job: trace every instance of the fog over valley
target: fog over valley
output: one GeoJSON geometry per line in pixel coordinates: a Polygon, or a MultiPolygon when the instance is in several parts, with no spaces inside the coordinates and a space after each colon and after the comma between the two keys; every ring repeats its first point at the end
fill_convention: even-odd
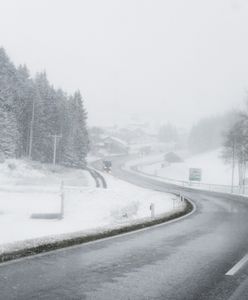
{"type": "Polygon", "coordinates": [[[248,44],[248,0],[0,0],[0,300],[63,299],[106,300],[248,300],[248,44]]]}
{"type": "Polygon", "coordinates": [[[201,0],[151,1],[118,1],[112,0],[100,1],[58,0],[50,1],[14,0],[2,1],[0,13],[0,43],[6,50],[15,64],[27,64],[32,74],[46,69],[49,80],[57,87],[62,87],[69,92],[80,89],[87,106],[90,125],[128,124],[131,117],[143,121],[154,122],[158,124],[169,122],[188,128],[202,117],[219,114],[230,109],[242,107],[243,101],[248,84],[248,43],[246,37],[248,33],[247,4],[246,0],[215,0],[205,1],[201,0]]]}

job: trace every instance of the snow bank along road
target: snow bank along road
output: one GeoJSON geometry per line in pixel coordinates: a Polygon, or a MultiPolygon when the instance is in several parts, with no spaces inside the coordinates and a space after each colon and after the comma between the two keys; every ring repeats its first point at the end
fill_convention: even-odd
{"type": "MultiPolygon", "coordinates": [[[[183,191],[185,195],[194,201],[197,206],[197,211],[188,217],[174,222],[149,229],[53,252],[0,265],[0,299],[129,299],[198,299],[248,299],[248,237],[248,199],[229,195],[192,190],[160,182],[121,170],[115,161],[113,171],[115,175],[128,181],[144,187],[162,191],[183,191]]],[[[118,163],[123,163],[119,157],[118,163]]]]}

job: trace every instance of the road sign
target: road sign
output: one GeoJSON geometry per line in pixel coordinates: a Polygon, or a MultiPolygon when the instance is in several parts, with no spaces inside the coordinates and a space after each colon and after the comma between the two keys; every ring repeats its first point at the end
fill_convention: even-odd
{"type": "Polygon", "coordinates": [[[190,168],[189,171],[189,180],[192,181],[201,181],[202,175],[202,170],[198,168],[190,168]]]}

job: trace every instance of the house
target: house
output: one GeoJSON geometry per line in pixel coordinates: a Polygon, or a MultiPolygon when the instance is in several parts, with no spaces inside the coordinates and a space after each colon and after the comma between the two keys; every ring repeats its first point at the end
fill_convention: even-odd
{"type": "Polygon", "coordinates": [[[129,148],[127,143],[124,141],[118,138],[112,136],[108,136],[103,140],[104,148],[110,153],[116,153],[120,154],[124,153],[128,153],[129,148]]]}

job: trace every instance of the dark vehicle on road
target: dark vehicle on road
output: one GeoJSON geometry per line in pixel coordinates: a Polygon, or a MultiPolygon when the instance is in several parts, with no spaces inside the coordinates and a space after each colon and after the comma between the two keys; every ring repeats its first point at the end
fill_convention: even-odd
{"type": "Polygon", "coordinates": [[[106,171],[104,172],[110,173],[112,168],[112,162],[109,160],[104,160],[103,163],[103,171],[106,171]]]}

